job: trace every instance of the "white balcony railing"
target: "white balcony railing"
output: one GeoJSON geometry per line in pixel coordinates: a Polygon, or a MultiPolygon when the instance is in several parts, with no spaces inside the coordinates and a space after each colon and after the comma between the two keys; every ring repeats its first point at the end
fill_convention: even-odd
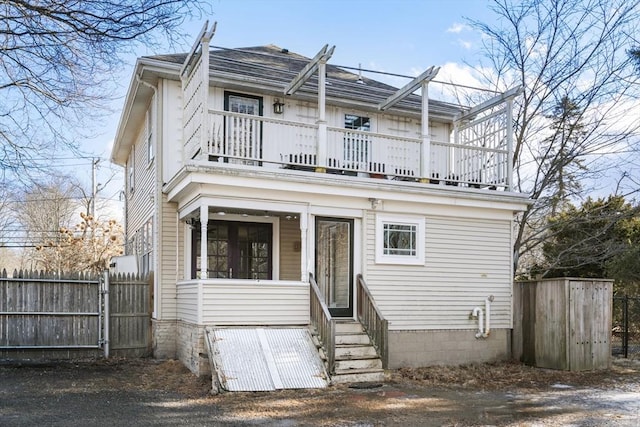
{"type": "MultiPolygon", "coordinates": [[[[202,158],[252,165],[278,164],[285,168],[307,170],[322,168],[339,173],[379,175],[404,180],[427,178],[433,183],[442,183],[472,187],[508,187],[509,180],[508,173],[509,154],[506,146],[504,126],[497,126],[485,119],[460,126],[452,141],[430,141],[429,166],[421,172],[421,138],[406,138],[370,132],[328,127],[326,157],[318,160],[318,125],[222,111],[209,110],[207,122],[209,126],[207,141],[202,146],[202,158]]],[[[192,147],[193,157],[198,155],[192,147]]]]}

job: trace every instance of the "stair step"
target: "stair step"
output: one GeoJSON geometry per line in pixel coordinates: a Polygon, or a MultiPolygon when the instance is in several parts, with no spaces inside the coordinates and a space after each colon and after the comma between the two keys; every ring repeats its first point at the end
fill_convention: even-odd
{"type": "Polygon", "coordinates": [[[384,370],[380,369],[375,370],[353,370],[346,372],[337,372],[331,376],[331,382],[334,384],[338,384],[362,382],[384,382],[384,370]]]}
{"type": "Polygon", "coordinates": [[[336,345],[342,345],[340,344],[349,345],[370,345],[370,339],[366,333],[348,333],[346,334],[336,334],[335,341],[336,345]]]}
{"type": "Polygon", "coordinates": [[[369,369],[382,369],[382,361],[378,358],[372,358],[370,359],[358,359],[336,360],[335,363],[335,371],[337,372],[341,371],[369,369]]]}
{"type": "Polygon", "coordinates": [[[344,321],[336,322],[335,326],[336,330],[336,335],[347,333],[361,333],[365,331],[362,326],[359,322],[351,321],[348,322],[344,321]]]}
{"type": "Polygon", "coordinates": [[[374,348],[370,345],[338,345],[335,349],[335,356],[336,360],[343,360],[364,359],[377,358],[378,356],[374,348]]]}

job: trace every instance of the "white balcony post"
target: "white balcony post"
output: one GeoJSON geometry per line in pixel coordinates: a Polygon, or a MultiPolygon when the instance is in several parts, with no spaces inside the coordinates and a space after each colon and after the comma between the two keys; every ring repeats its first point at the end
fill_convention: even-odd
{"type": "Polygon", "coordinates": [[[208,279],[208,255],[207,250],[208,244],[207,240],[208,216],[208,205],[200,206],[201,237],[201,279],[208,279]]]}
{"type": "Polygon", "coordinates": [[[326,102],[326,60],[320,60],[318,66],[318,118],[317,122],[318,128],[318,143],[316,153],[316,172],[326,172],[327,162],[327,130],[325,100],[326,102]]]}
{"type": "Polygon", "coordinates": [[[506,123],[507,141],[507,150],[508,154],[507,161],[507,175],[506,179],[507,181],[506,190],[510,192],[513,188],[513,139],[514,135],[513,130],[513,98],[508,98],[506,105],[506,115],[505,119],[506,123]]]}
{"type": "Polygon", "coordinates": [[[421,87],[422,104],[421,121],[422,124],[421,129],[422,138],[421,149],[420,178],[420,182],[429,182],[431,165],[430,164],[431,151],[430,142],[429,117],[428,81],[423,81],[421,87]]]}

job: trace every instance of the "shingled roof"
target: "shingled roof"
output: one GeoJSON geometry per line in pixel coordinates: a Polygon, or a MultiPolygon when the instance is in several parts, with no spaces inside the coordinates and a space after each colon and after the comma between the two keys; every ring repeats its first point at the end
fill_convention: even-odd
{"type": "MultiPolygon", "coordinates": [[[[257,84],[261,83],[281,87],[284,91],[285,87],[311,59],[306,57],[271,44],[271,45],[233,49],[215,48],[210,51],[210,73],[214,79],[216,75],[229,79],[236,77],[246,81],[248,79],[257,84]]],[[[326,95],[329,100],[347,100],[375,106],[397,91],[397,88],[370,78],[348,71],[335,65],[327,64],[327,78],[326,95]]],[[[462,111],[460,107],[434,100],[429,101],[430,114],[450,117],[462,111]]],[[[411,94],[396,104],[397,109],[419,112],[421,108],[421,96],[411,94]]],[[[159,61],[182,64],[186,57],[186,53],[151,56],[147,58],[159,61]]],[[[317,94],[318,79],[317,73],[302,86],[301,93],[317,94]]]]}

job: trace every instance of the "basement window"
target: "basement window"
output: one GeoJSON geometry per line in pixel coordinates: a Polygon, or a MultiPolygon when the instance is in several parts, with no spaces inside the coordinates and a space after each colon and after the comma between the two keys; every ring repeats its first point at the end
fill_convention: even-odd
{"type": "Polygon", "coordinates": [[[424,228],[424,218],[420,217],[408,216],[384,215],[380,214],[376,216],[376,263],[387,264],[397,264],[424,265],[424,243],[425,239],[424,228]]]}

